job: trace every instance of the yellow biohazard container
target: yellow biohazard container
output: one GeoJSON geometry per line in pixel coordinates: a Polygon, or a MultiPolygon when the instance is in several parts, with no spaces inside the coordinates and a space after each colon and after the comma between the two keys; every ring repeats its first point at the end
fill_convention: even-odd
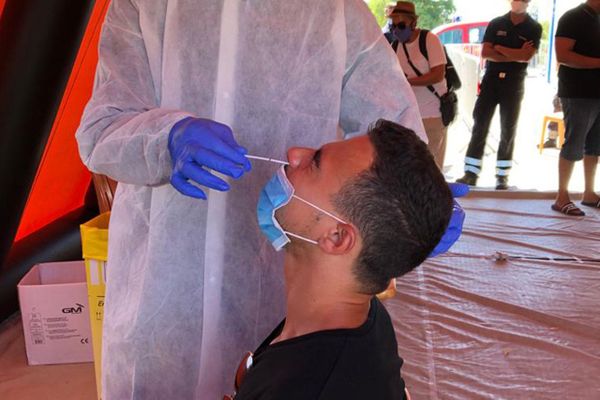
{"type": "Polygon", "coordinates": [[[85,261],[90,317],[94,358],[94,364],[98,399],[101,399],[101,362],[102,332],[104,305],[106,274],[106,267],[108,248],[108,231],[110,212],[106,212],[80,226],[81,232],[83,257],[85,261]]]}

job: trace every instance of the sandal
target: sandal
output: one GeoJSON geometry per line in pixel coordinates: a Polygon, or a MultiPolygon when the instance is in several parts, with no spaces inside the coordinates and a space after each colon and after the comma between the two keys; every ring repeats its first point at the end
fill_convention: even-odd
{"type": "Polygon", "coordinates": [[[600,209],[600,199],[596,202],[586,202],[582,201],[581,204],[584,206],[593,207],[591,208],[596,208],[600,209]]]}
{"type": "Polygon", "coordinates": [[[585,216],[585,212],[584,212],[580,209],[572,202],[568,202],[561,207],[555,204],[552,204],[551,208],[555,211],[571,216],[585,216]]]}

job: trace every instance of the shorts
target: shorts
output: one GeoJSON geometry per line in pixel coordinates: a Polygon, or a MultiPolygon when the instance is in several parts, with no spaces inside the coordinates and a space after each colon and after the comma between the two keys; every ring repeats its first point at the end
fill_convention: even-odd
{"type": "Polygon", "coordinates": [[[600,156],[600,99],[586,98],[561,98],[561,102],[564,114],[565,130],[565,141],[561,150],[560,156],[565,159],[571,161],[578,161],[582,159],[584,155],[595,156],[600,156]]]}

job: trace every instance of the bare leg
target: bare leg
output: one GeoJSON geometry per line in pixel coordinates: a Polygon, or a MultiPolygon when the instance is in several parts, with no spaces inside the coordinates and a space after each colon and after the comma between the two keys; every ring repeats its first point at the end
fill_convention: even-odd
{"type": "Polygon", "coordinates": [[[568,191],[569,182],[570,180],[575,162],[574,161],[570,161],[562,157],[559,157],[559,187],[555,204],[560,207],[571,201],[568,191]]]}
{"type": "Polygon", "coordinates": [[[584,167],[585,185],[585,189],[583,197],[583,202],[589,202],[596,203],[600,198],[595,192],[594,187],[594,183],[597,165],[598,163],[598,156],[589,156],[585,155],[584,158],[584,167]]]}

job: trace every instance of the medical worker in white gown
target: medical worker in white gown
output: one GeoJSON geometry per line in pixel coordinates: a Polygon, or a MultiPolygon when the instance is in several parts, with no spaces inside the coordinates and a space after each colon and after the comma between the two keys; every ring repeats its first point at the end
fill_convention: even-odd
{"type": "Polygon", "coordinates": [[[252,160],[252,169],[238,179],[226,178],[231,190],[221,192],[204,188],[208,201],[183,195],[170,184],[173,166],[167,143],[172,126],[186,117],[211,119],[230,126],[237,143],[251,154],[284,159],[288,146],[320,147],[323,143],[365,132],[369,124],[381,117],[396,121],[424,135],[416,102],[395,57],[363,0],[304,0],[295,2],[276,0],[112,0],[102,31],[99,61],[94,91],[76,135],[82,160],[91,171],[109,176],[119,182],[110,220],[108,269],[103,338],[102,384],[104,400],[141,399],[220,399],[232,389],[234,373],[243,351],[254,349],[283,316],[284,304],[281,253],[275,253],[259,232],[255,209],[260,190],[278,165],[252,160]]]}

